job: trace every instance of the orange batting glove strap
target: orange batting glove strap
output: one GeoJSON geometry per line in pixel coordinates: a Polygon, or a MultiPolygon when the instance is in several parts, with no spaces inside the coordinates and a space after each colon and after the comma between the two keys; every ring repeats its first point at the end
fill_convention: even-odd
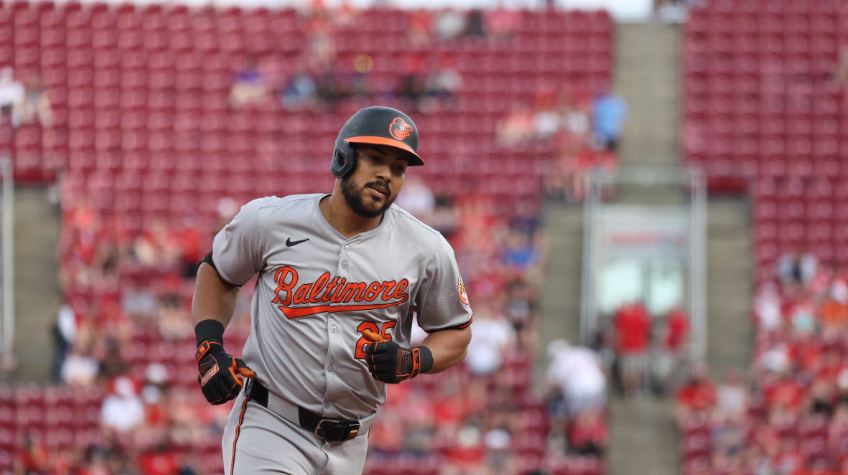
{"type": "Polygon", "coordinates": [[[206,340],[199,343],[195,356],[199,374],[197,379],[201,387],[202,392],[209,403],[217,405],[229,401],[237,396],[244,384],[244,378],[256,377],[255,373],[247,367],[243,360],[234,357],[226,352],[221,343],[206,340]]]}
{"type": "Polygon", "coordinates": [[[426,347],[404,348],[392,340],[366,344],[364,348],[366,361],[370,372],[375,379],[388,383],[395,384],[413,378],[423,371],[429,370],[432,366],[432,358],[430,350],[426,347]],[[423,364],[429,361],[428,367],[423,364]]]}

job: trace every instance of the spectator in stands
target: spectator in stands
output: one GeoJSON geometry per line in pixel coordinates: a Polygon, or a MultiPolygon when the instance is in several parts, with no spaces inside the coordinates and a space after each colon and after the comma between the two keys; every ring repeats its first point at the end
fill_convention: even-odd
{"type": "Polygon", "coordinates": [[[623,100],[608,89],[606,89],[595,98],[593,105],[593,113],[592,122],[593,134],[600,148],[607,151],[616,152],[618,147],[618,143],[622,132],[627,115],[627,107],[623,100]]]}
{"type": "Polygon", "coordinates": [[[240,108],[263,103],[269,99],[269,89],[266,79],[257,66],[257,60],[253,57],[249,57],[242,68],[235,76],[230,91],[229,101],[232,108],[240,108]]]}
{"type": "Polygon", "coordinates": [[[439,40],[450,40],[455,38],[462,34],[465,29],[465,18],[459,11],[449,8],[438,13],[434,24],[434,31],[439,40]]]}
{"type": "Polygon", "coordinates": [[[156,314],[156,299],[152,291],[148,286],[142,285],[135,279],[128,279],[121,294],[121,307],[124,314],[142,327],[153,321],[156,314]]]}
{"type": "Polygon", "coordinates": [[[192,336],[194,327],[189,313],[184,306],[181,298],[176,292],[166,292],[160,297],[159,301],[158,312],[159,332],[165,339],[172,340],[178,340],[192,336]]]}
{"type": "Polygon", "coordinates": [[[828,444],[832,453],[845,455],[848,450],[848,401],[842,401],[837,406],[834,414],[830,421],[828,428],[828,444]]]}
{"type": "Polygon", "coordinates": [[[501,428],[495,428],[488,431],[484,436],[484,441],[486,452],[486,465],[491,473],[514,473],[517,471],[512,456],[511,443],[512,445],[512,437],[508,430],[501,428]]]}
{"type": "Polygon", "coordinates": [[[101,380],[110,381],[119,376],[127,373],[129,369],[129,365],[123,356],[123,351],[119,340],[113,336],[107,336],[98,339],[95,345],[95,354],[98,360],[98,376],[101,380]]]}
{"type": "Polygon", "coordinates": [[[56,320],[53,326],[54,355],[51,370],[51,378],[55,381],[61,381],[62,368],[66,357],[73,345],[76,338],[76,315],[73,309],[67,301],[62,301],[58,307],[56,320]]]}
{"type": "Polygon", "coordinates": [[[282,106],[286,109],[293,110],[314,107],[317,99],[317,87],[316,82],[312,75],[306,70],[301,70],[294,73],[289,80],[280,93],[280,99],[282,106]]]}
{"type": "Polygon", "coordinates": [[[629,396],[641,389],[646,375],[651,334],[651,321],[647,310],[642,303],[637,302],[625,305],[620,308],[614,317],[614,339],[624,396],[629,396]]]}
{"type": "Polygon", "coordinates": [[[532,238],[527,232],[517,229],[512,229],[508,232],[506,241],[503,247],[503,262],[507,268],[517,273],[528,273],[538,262],[538,251],[533,244],[532,238]]]}
{"type": "Polygon", "coordinates": [[[655,371],[659,390],[664,392],[666,388],[676,386],[676,376],[682,365],[686,360],[686,354],[689,330],[689,315],[679,307],[671,310],[667,315],[664,323],[662,345],[658,352],[655,371]]]}
{"type": "Polygon", "coordinates": [[[469,37],[475,37],[482,38],[486,36],[485,19],[483,11],[478,8],[470,10],[467,14],[465,22],[465,35],[469,37]]]}
{"type": "Polygon", "coordinates": [[[182,219],[182,225],[172,231],[170,239],[175,247],[175,252],[178,266],[180,270],[180,275],[187,279],[193,279],[196,274],[197,263],[201,260],[207,251],[205,247],[206,243],[206,236],[201,232],[199,224],[193,216],[188,216],[182,219]]]}
{"type": "Polygon", "coordinates": [[[430,9],[420,8],[410,12],[408,18],[408,27],[406,30],[407,39],[412,47],[423,46],[429,44],[431,38],[430,34],[432,27],[432,13],[430,9]]]}
{"type": "Polygon", "coordinates": [[[533,124],[534,116],[532,110],[525,102],[514,105],[510,114],[499,122],[497,128],[497,141],[501,146],[510,147],[518,146],[530,140],[533,135],[533,124]]]}
{"type": "Polygon", "coordinates": [[[734,420],[741,420],[744,416],[748,408],[748,388],[744,385],[741,372],[737,370],[728,371],[724,381],[719,385],[716,394],[716,401],[715,412],[718,417],[725,417],[734,420]]]}
{"type": "Polygon", "coordinates": [[[305,27],[307,38],[307,54],[310,59],[314,61],[319,67],[324,69],[332,67],[336,57],[336,51],[333,33],[335,27],[333,19],[333,12],[326,8],[321,0],[314,1],[307,17],[305,27]]]}
{"type": "Polygon", "coordinates": [[[713,415],[710,431],[710,442],[713,460],[713,468],[719,470],[725,470],[720,473],[740,473],[742,469],[739,465],[742,461],[740,455],[745,448],[747,431],[744,419],[739,417],[731,417],[727,415],[713,415]]]}
{"type": "Polygon", "coordinates": [[[831,284],[828,295],[824,297],[824,300],[819,309],[818,314],[819,321],[822,327],[824,336],[836,335],[839,331],[848,327],[848,284],[843,276],[835,278],[831,284]]]}
{"type": "Polygon", "coordinates": [[[515,333],[510,323],[499,310],[486,303],[477,304],[475,315],[474,331],[465,360],[466,365],[473,375],[482,376],[490,374],[498,370],[502,365],[504,355],[510,352],[515,342],[515,333]]]}
{"type": "Polygon", "coordinates": [[[603,456],[606,450],[608,438],[607,421],[600,409],[593,409],[578,412],[569,426],[567,434],[567,439],[570,450],[580,455],[599,456],[603,456]]]}
{"type": "Polygon", "coordinates": [[[498,39],[509,39],[520,29],[521,23],[521,15],[518,11],[507,8],[503,6],[503,2],[499,2],[496,8],[489,11],[486,17],[486,27],[492,36],[498,39]]]}
{"type": "Polygon", "coordinates": [[[818,264],[817,260],[810,252],[802,252],[797,248],[781,256],[778,262],[778,275],[783,283],[789,285],[802,285],[807,283],[816,275],[818,264]]]}
{"type": "Polygon", "coordinates": [[[317,77],[316,85],[317,87],[317,96],[321,105],[332,107],[340,101],[349,97],[350,92],[347,85],[337,70],[335,64],[331,64],[323,67],[317,77]]]}
{"type": "Polygon", "coordinates": [[[23,85],[14,79],[13,69],[7,66],[0,69],[0,119],[6,118],[12,121],[12,125],[16,127],[19,125],[18,120],[19,115],[18,110],[21,106],[25,98],[25,89],[23,85]]]}
{"type": "Polygon", "coordinates": [[[709,380],[707,368],[702,364],[696,364],[691,367],[687,380],[678,390],[676,396],[676,411],[678,420],[681,425],[685,425],[688,420],[696,413],[711,411],[716,401],[716,389],[714,384],[709,380]]]}
{"type": "Polygon", "coordinates": [[[427,185],[424,180],[417,176],[411,176],[405,180],[404,186],[397,199],[397,205],[411,213],[416,217],[426,223],[431,223],[435,205],[435,197],[432,191],[427,185]]]}
{"type": "Polygon", "coordinates": [[[456,67],[455,59],[447,57],[440,60],[437,66],[430,71],[427,80],[427,95],[431,98],[446,104],[454,105],[457,94],[462,86],[462,77],[456,67]]]}
{"type": "Polygon", "coordinates": [[[767,333],[777,330],[782,325],[781,304],[781,300],[778,291],[778,287],[774,283],[768,282],[761,286],[760,290],[754,300],[753,308],[756,321],[761,329],[767,333]]]}
{"type": "Polygon", "coordinates": [[[590,131],[590,119],[589,106],[588,102],[578,103],[573,102],[565,98],[561,104],[560,109],[562,116],[562,125],[568,137],[572,137],[575,144],[581,145],[585,144],[590,131]]]}
{"type": "Polygon", "coordinates": [[[61,372],[62,379],[66,384],[82,386],[91,386],[96,379],[99,371],[99,364],[93,353],[92,343],[89,335],[82,338],[78,337],[71,351],[65,359],[61,372]]]}
{"type": "Polygon", "coordinates": [[[16,122],[23,125],[32,124],[37,122],[43,127],[50,127],[52,124],[52,112],[50,100],[46,91],[39,77],[35,76],[25,83],[25,93],[18,112],[19,118],[16,122]]]}
{"type": "Polygon", "coordinates": [[[534,114],[533,123],[534,133],[535,139],[548,139],[554,136],[561,128],[561,115],[554,109],[545,107],[537,110],[534,114]]]}
{"type": "Polygon", "coordinates": [[[49,453],[43,441],[36,435],[28,432],[24,436],[15,456],[15,475],[37,475],[50,473],[49,458],[49,453]]]}
{"type": "Polygon", "coordinates": [[[602,370],[597,354],[588,348],[570,345],[566,340],[561,339],[550,342],[547,352],[549,360],[546,379],[547,392],[552,393],[552,408],[554,413],[561,416],[572,417],[587,411],[594,411],[602,408],[605,402],[606,394],[606,379],[602,370]]]}
{"type": "Polygon", "coordinates": [[[406,57],[403,63],[403,70],[398,79],[395,91],[395,95],[408,103],[412,108],[417,109],[420,107],[421,103],[426,97],[428,92],[427,87],[427,77],[424,63],[422,57],[415,55],[411,55],[406,57]]]}
{"type": "Polygon", "coordinates": [[[101,411],[101,421],[104,427],[114,430],[120,433],[131,431],[144,421],[144,406],[137,394],[134,382],[127,377],[118,377],[113,382],[112,392],[104,399],[101,411]]]}
{"type": "Polygon", "coordinates": [[[534,288],[526,279],[520,277],[508,282],[506,290],[506,302],[505,309],[508,317],[516,331],[520,334],[523,330],[528,329],[531,325],[534,317],[537,298],[534,288]]]}

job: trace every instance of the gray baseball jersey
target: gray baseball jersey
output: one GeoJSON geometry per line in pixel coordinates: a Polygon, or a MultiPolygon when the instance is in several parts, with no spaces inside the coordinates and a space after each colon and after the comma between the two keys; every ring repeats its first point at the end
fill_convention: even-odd
{"type": "Polygon", "coordinates": [[[322,194],[259,198],[245,205],[230,223],[216,235],[213,245],[213,260],[221,277],[233,285],[242,285],[254,275],[259,274],[251,306],[252,328],[243,353],[243,359],[270,391],[302,407],[331,418],[364,418],[385,401],[386,384],[371,377],[364,359],[365,328],[389,337],[408,347],[414,314],[420,327],[427,331],[467,327],[471,322],[471,311],[452,248],[440,234],[397,206],[389,207],[378,227],[350,238],[343,236],[328,223],[319,209],[322,194]]]}

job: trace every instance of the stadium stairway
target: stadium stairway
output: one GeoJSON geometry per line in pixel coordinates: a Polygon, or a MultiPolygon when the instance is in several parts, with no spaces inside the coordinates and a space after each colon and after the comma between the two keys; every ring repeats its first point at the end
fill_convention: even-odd
{"type": "MultiPolygon", "coordinates": [[[[618,24],[616,30],[614,89],[628,104],[629,114],[618,154],[621,166],[676,168],[680,166],[680,52],[681,30],[679,25],[650,22],[618,24]]],[[[631,399],[611,398],[610,450],[608,457],[609,475],[638,473],[657,475],[673,475],[679,473],[678,448],[672,405],[668,399],[655,399],[649,396],[641,396],[631,399]]],[[[670,203],[679,200],[679,192],[672,187],[620,186],[617,191],[617,202],[670,203]]]]}
{"type": "Polygon", "coordinates": [[[752,219],[746,202],[736,197],[712,197],[709,202],[708,219],[707,279],[708,327],[707,361],[713,377],[723,377],[729,368],[749,368],[753,347],[753,330],[750,318],[753,276],[752,219]]]}
{"type": "Polygon", "coordinates": [[[15,382],[47,382],[50,377],[50,366],[53,356],[52,325],[55,320],[59,297],[57,251],[61,222],[55,205],[49,203],[43,187],[19,187],[15,191],[15,299],[16,317],[15,350],[18,366],[11,375],[15,382]]]}
{"type": "MultiPolygon", "coordinates": [[[[547,277],[542,284],[541,318],[539,336],[540,348],[546,348],[551,341],[562,338],[574,344],[580,342],[579,325],[583,220],[582,205],[563,205],[559,202],[551,201],[544,204],[542,212],[544,216],[547,242],[548,246],[546,268],[547,277]]],[[[545,353],[540,351],[538,368],[545,368],[547,362],[545,353]]]]}
{"type": "MultiPolygon", "coordinates": [[[[630,106],[630,116],[622,138],[619,154],[622,166],[644,166],[678,167],[682,162],[680,157],[681,63],[680,59],[681,27],[675,24],[648,23],[644,24],[619,24],[616,31],[615,88],[630,106]]],[[[750,219],[746,203],[738,198],[710,198],[708,205],[707,239],[708,331],[707,360],[715,375],[723,374],[730,367],[743,367],[748,364],[750,350],[750,327],[747,316],[750,303],[751,260],[750,219]]],[[[680,470],[677,430],[673,417],[673,399],[636,398],[628,400],[614,399],[611,406],[610,474],[647,473],[654,475],[678,474],[680,470]]],[[[675,192],[672,188],[666,191],[634,188],[621,190],[618,201],[671,202],[675,192]]]]}

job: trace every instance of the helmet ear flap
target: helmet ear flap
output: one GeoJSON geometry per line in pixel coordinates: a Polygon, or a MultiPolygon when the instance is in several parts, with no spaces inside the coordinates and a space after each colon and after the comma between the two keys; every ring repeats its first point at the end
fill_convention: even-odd
{"type": "Polygon", "coordinates": [[[331,170],[334,176],[338,178],[344,178],[352,172],[356,164],[355,150],[346,142],[340,141],[336,145],[331,164],[331,170]]]}

